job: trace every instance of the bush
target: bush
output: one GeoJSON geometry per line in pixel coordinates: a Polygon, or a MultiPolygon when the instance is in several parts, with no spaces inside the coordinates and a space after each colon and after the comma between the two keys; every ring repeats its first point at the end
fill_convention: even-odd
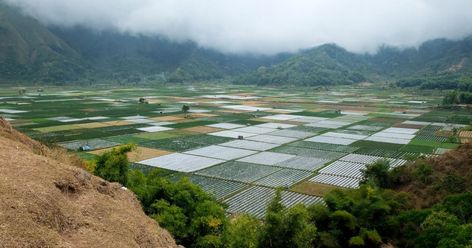
{"type": "Polygon", "coordinates": [[[108,181],[113,182],[118,182],[126,186],[127,182],[128,167],[128,163],[127,153],[135,149],[135,145],[126,145],[114,148],[110,151],[103,154],[97,158],[95,167],[94,174],[108,181]]]}
{"type": "Polygon", "coordinates": [[[224,232],[224,243],[227,248],[238,248],[242,247],[249,248],[255,248],[259,247],[259,242],[262,229],[262,222],[252,216],[243,214],[235,218],[224,232]]]}
{"type": "Polygon", "coordinates": [[[128,186],[132,191],[136,193],[142,204],[145,211],[163,227],[167,229],[171,232],[178,243],[188,247],[215,247],[219,244],[221,240],[215,240],[221,238],[221,234],[227,225],[227,219],[225,213],[224,207],[198,186],[191,183],[188,178],[184,177],[178,183],[173,183],[162,177],[160,170],[153,170],[146,176],[141,172],[133,170],[129,172],[128,186]]]}
{"type": "Polygon", "coordinates": [[[362,170],[362,174],[363,180],[360,182],[363,184],[370,183],[368,182],[372,183],[377,186],[383,188],[387,188],[391,187],[390,171],[390,164],[388,160],[379,160],[365,167],[367,168],[362,170]]]}
{"type": "Polygon", "coordinates": [[[466,187],[466,183],[465,179],[457,175],[452,174],[448,174],[442,179],[441,184],[441,188],[449,192],[454,193],[460,193],[465,191],[466,187]]]}
{"type": "Polygon", "coordinates": [[[427,184],[431,183],[432,179],[431,176],[433,172],[433,169],[431,165],[424,163],[422,163],[420,164],[414,168],[413,174],[417,180],[423,183],[423,184],[427,184]]]}

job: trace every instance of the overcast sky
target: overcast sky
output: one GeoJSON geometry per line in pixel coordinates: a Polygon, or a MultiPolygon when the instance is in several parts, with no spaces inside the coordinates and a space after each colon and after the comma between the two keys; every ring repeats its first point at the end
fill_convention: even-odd
{"type": "Polygon", "coordinates": [[[66,26],[81,25],[99,30],[110,29],[136,34],[149,35],[160,35],[175,41],[192,40],[204,47],[217,49],[223,52],[240,53],[254,53],[271,54],[281,52],[290,52],[326,43],[335,43],[351,51],[358,52],[375,52],[379,45],[385,44],[404,47],[417,45],[426,40],[442,37],[456,39],[472,34],[472,0],[3,0],[9,3],[20,7],[27,13],[45,23],[66,26]]]}

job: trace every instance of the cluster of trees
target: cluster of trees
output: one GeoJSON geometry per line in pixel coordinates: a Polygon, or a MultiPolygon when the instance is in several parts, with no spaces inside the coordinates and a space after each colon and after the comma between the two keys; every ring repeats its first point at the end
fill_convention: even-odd
{"type": "Polygon", "coordinates": [[[421,89],[427,89],[450,90],[457,90],[467,92],[472,92],[472,77],[463,76],[455,75],[447,75],[449,76],[429,77],[414,78],[398,80],[395,84],[399,87],[404,88],[413,87],[417,87],[421,89]]]}
{"type": "Polygon", "coordinates": [[[137,195],[145,212],[162,226],[170,231],[178,242],[186,247],[237,248],[247,247],[251,248],[264,247],[272,248],[285,247],[378,247],[384,244],[390,244],[400,247],[472,247],[472,193],[468,192],[449,196],[442,201],[428,208],[414,209],[407,193],[400,193],[390,188],[408,178],[426,184],[431,183],[432,167],[426,164],[417,167],[413,170],[391,170],[388,161],[378,161],[369,166],[363,171],[364,179],[360,188],[353,190],[336,189],[324,196],[325,204],[306,206],[302,205],[286,208],[281,202],[280,189],[268,207],[265,219],[261,220],[248,215],[242,215],[227,217],[225,213],[225,206],[206,193],[199,187],[191,183],[186,177],[176,182],[171,182],[163,176],[162,170],[156,169],[146,174],[138,170],[129,170],[126,154],[134,148],[131,144],[115,149],[100,156],[96,161],[95,174],[108,180],[122,183],[137,195]]]}
{"type": "Polygon", "coordinates": [[[455,91],[448,93],[443,99],[443,104],[447,105],[454,104],[472,104],[472,92],[462,92],[455,91]]]}

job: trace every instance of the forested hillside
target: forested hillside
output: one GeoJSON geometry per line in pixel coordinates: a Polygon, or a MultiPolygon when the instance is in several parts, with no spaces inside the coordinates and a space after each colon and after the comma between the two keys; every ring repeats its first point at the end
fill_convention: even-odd
{"type": "Polygon", "coordinates": [[[242,77],[238,81],[242,83],[267,85],[265,84],[291,84],[314,85],[349,84],[362,82],[367,80],[366,75],[369,75],[369,69],[362,56],[351,53],[335,45],[325,45],[305,51],[291,57],[285,61],[270,68],[264,67],[260,67],[256,71],[242,77]]]}
{"type": "Polygon", "coordinates": [[[0,81],[29,80],[51,82],[59,80],[77,80],[87,70],[80,58],[80,55],[65,42],[53,34],[45,27],[34,19],[20,15],[17,11],[0,3],[0,81]]]}
{"type": "Polygon", "coordinates": [[[38,82],[60,84],[71,82],[93,83],[97,81],[105,81],[118,83],[161,82],[182,82],[218,79],[229,79],[233,82],[264,85],[271,84],[317,85],[348,84],[363,82],[398,82],[400,86],[416,86],[433,81],[457,81],[459,77],[472,75],[472,37],[457,41],[439,39],[426,42],[418,48],[401,49],[387,46],[381,47],[376,54],[358,54],[350,52],[334,44],[328,44],[301,51],[294,54],[262,55],[240,54],[226,54],[213,50],[199,47],[196,43],[189,41],[178,43],[164,38],[121,33],[111,30],[99,32],[80,27],[68,28],[45,26],[34,19],[23,15],[16,9],[0,3],[0,82],[9,83],[24,82],[31,83],[38,82]]]}
{"type": "MultiPolygon", "coordinates": [[[[366,81],[399,81],[399,86],[418,86],[436,81],[449,85],[453,82],[458,82],[462,76],[472,76],[472,36],[459,41],[453,41],[442,39],[433,40],[424,43],[418,48],[401,49],[387,46],[381,47],[376,54],[357,54],[351,53],[335,45],[324,45],[305,51],[293,56],[285,61],[270,68],[261,67],[256,71],[239,79],[240,82],[263,84],[273,84],[288,83],[308,85],[343,84],[348,84],[366,81]]],[[[434,86],[423,86],[427,88],[441,88],[434,86]]]]}

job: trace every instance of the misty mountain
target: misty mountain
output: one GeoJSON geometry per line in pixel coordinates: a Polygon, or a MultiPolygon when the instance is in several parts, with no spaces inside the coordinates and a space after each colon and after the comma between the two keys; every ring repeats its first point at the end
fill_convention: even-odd
{"type": "Polygon", "coordinates": [[[64,41],[52,33],[45,27],[35,20],[31,18],[20,15],[16,10],[0,4],[0,80],[5,81],[11,81],[25,79],[44,79],[53,74],[56,80],[76,80],[78,75],[84,73],[85,69],[79,54],[64,41]]]}
{"type": "Polygon", "coordinates": [[[387,46],[381,47],[375,55],[365,54],[357,54],[349,52],[342,48],[333,44],[323,45],[309,50],[303,51],[281,63],[269,68],[261,67],[256,71],[241,77],[236,81],[243,83],[268,84],[285,84],[283,83],[310,85],[345,84],[359,83],[365,81],[383,81],[423,77],[438,78],[467,75],[472,75],[472,36],[459,41],[453,41],[442,39],[432,40],[424,43],[418,48],[401,49],[387,46]]]}
{"type": "Polygon", "coordinates": [[[123,83],[146,82],[177,82],[222,79],[228,79],[238,83],[261,84],[286,84],[309,85],[349,84],[367,81],[373,82],[409,78],[451,75],[472,75],[472,37],[457,41],[439,39],[426,42],[417,48],[402,49],[384,46],[374,55],[352,53],[334,44],[328,44],[301,51],[295,54],[282,54],[274,56],[225,54],[214,50],[202,48],[192,41],[178,43],[157,36],[153,37],[119,33],[112,31],[96,31],[81,27],[63,28],[54,26],[46,27],[33,18],[22,15],[17,9],[0,4],[0,82],[35,82],[58,83],[108,81],[123,83]]]}
{"type": "Polygon", "coordinates": [[[274,56],[242,55],[228,55],[209,49],[202,49],[192,42],[177,43],[158,37],[137,36],[110,31],[104,31],[100,32],[78,27],[67,29],[56,27],[46,27],[42,25],[35,19],[23,15],[16,9],[0,4],[0,81],[36,81],[56,83],[79,81],[83,82],[101,80],[108,80],[128,82],[147,81],[169,81],[173,82],[215,79],[223,78],[249,72],[261,66],[269,66],[285,59],[289,56],[285,54],[274,56]]]}
{"type": "Polygon", "coordinates": [[[248,72],[257,68],[262,65],[268,65],[280,61],[287,56],[282,55],[275,57],[243,55],[226,55],[213,50],[200,48],[193,42],[176,43],[159,37],[136,36],[109,31],[105,32],[96,32],[83,28],[63,29],[55,27],[49,29],[59,38],[63,40],[76,51],[80,54],[83,61],[94,69],[92,73],[97,78],[127,78],[131,80],[141,79],[146,77],[168,81],[199,80],[222,78],[248,72]]]}

